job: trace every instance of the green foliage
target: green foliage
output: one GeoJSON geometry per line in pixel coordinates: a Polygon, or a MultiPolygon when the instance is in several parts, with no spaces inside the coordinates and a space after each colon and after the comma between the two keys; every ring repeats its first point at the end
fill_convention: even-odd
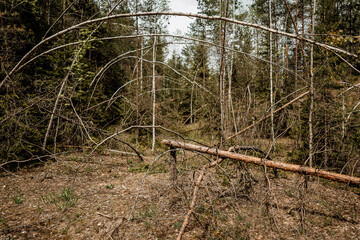
{"type": "Polygon", "coordinates": [[[156,217],[157,215],[157,206],[154,204],[150,205],[147,205],[138,210],[138,212],[135,216],[136,219],[144,220],[150,218],[156,217]]]}
{"type": "Polygon", "coordinates": [[[56,206],[59,210],[64,211],[69,208],[75,206],[76,203],[78,199],[73,190],[72,187],[65,187],[58,193],[52,193],[46,196],[41,197],[44,204],[52,204],[56,206]]]}
{"type": "Polygon", "coordinates": [[[114,184],[111,184],[104,186],[108,189],[113,189],[114,188],[114,184]]]}
{"type": "MultiPolygon", "coordinates": [[[[0,90],[0,158],[2,162],[14,159],[22,160],[29,159],[33,156],[43,154],[41,147],[45,133],[49,123],[49,117],[59,90],[59,86],[74,60],[69,78],[59,99],[59,103],[54,123],[51,127],[48,143],[48,150],[53,150],[53,143],[78,145],[83,141],[81,129],[76,123],[74,112],[74,108],[91,127],[96,127],[116,123],[117,119],[121,118],[122,111],[119,107],[119,101],[107,106],[103,104],[83,112],[92,105],[96,105],[109,99],[118,86],[122,85],[128,78],[124,72],[127,66],[108,74],[105,81],[99,81],[96,85],[96,89],[91,89],[90,84],[95,75],[97,66],[103,65],[105,61],[121,52],[130,48],[129,44],[113,44],[111,49],[100,42],[93,41],[100,37],[108,35],[115,29],[117,33],[125,31],[102,25],[94,32],[94,25],[73,32],[73,34],[61,36],[50,43],[44,44],[39,48],[37,54],[54,47],[82,40],[90,40],[84,44],[75,45],[59,49],[41,57],[23,67],[20,74],[14,74],[11,81],[7,82],[0,90]],[[123,76],[117,81],[113,81],[114,76],[123,76]]],[[[5,34],[0,34],[0,44],[5,47],[0,49],[1,66],[0,77],[1,81],[22,56],[40,41],[52,24],[62,14],[62,1],[57,1],[48,6],[45,1],[13,1],[5,0],[0,3],[0,7],[2,14],[2,24],[5,34]]],[[[90,0],[74,3],[67,14],[54,25],[47,36],[86,19],[98,11],[97,2],[90,0]]]]}
{"type": "Polygon", "coordinates": [[[137,163],[135,164],[130,166],[128,170],[128,172],[132,172],[136,173],[147,172],[150,166],[152,168],[149,170],[149,174],[153,174],[164,173],[168,172],[168,170],[164,164],[162,163],[155,164],[151,166],[149,164],[137,163]]]}
{"type": "Polygon", "coordinates": [[[17,194],[13,196],[13,200],[16,204],[20,204],[23,203],[24,199],[23,197],[23,193],[20,191],[19,190],[18,194],[17,194]]]}
{"type": "MultiPolygon", "coordinates": [[[[152,96],[151,92],[152,60],[154,37],[129,38],[97,41],[99,38],[139,34],[166,33],[167,16],[144,16],[140,18],[120,18],[98,24],[85,25],[66,34],[61,35],[40,46],[25,61],[55,47],[67,45],[37,58],[16,72],[0,89],[0,163],[12,160],[25,160],[33,157],[64,150],[64,146],[93,144],[89,136],[97,142],[114,131],[134,125],[149,125],[152,121],[152,96]],[[46,150],[41,148],[49,126],[46,150]],[[51,126],[49,119],[52,114],[53,120],[51,126]],[[62,82],[65,86],[60,93],[62,82]],[[143,61],[136,62],[140,56],[143,61]],[[104,74],[97,75],[101,69],[104,74]]],[[[157,124],[176,131],[187,137],[215,142],[220,140],[219,128],[220,88],[220,48],[194,41],[186,45],[181,54],[175,53],[168,57],[166,38],[157,37],[156,60],[167,64],[156,64],[156,118],[157,124]]],[[[218,21],[196,19],[191,25],[188,36],[217,44],[221,44],[221,35],[225,40],[225,106],[226,135],[250,125],[269,112],[269,33],[218,21]],[[229,79],[231,79],[231,100],[228,96],[229,79]],[[231,52],[232,48],[240,52],[231,52]]],[[[359,74],[339,57],[320,48],[315,48],[315,110],[313,116],[315,151],[314,164],[350,171],[359,155],[359,113],[356,105],[360,100],[356,94],[356,89],[346,89],[358,82],[359,74]]],[[[32,0],[5,0],[0,2],[2,34],[0,34],[0,57],[1,63],[0,80],[4,78],[24,55],[44,38],[90,18],[106,16],[116,1],[83,0],[74,2],[65,14],[59,19],[64,7],[62,1],[54,1],[32,0]]],[[[307,89],[309,72],[309,44],[297,44],[297,55],[295,41],[273,34],[273,73],[276,107],[280,107],[299,93],[299,89],[307,89]]],[[[360,29],[359,3],[355,1],[335,1],[326,0],[318,2],[315,25],[316,33],[315,40],[356,53],[360,53],[360,29]]],[[[277,114],[274,119],[276,135],[295,139],[296,149],[289,153],[289,159],[301,164],[307,159],[309,144],[308,118],[310,101],[305,98],[277,114]]],[[[241,1],[222,1],[223,6],[212,0],[198,0],[198,12],[210,16],[218,15],[269,26],[268,0],[255,0],[248,10],[242,7],[241,1]]],[[[274,1],[273,12],[274,28],[291,33],[296,33],[291,17],[297,12],[298,31],[310,32],[311,0],[298,1],[297,11],[295,1],[287,1],[291,14],[283,1],[274,1]]],[[[153,11],[168,11],[168,1],[147,0],[137,3],[129,1],[120,3],[112,14],[153,11]]],[[[129,130],[130,142],[145,148],[149,146],[151,132],[146,129],[129,130]]],[[[247,139],[260,138],[269,138],[269,119],[258,125],[247,139]]],[[[149,168],[147,164],[131,165],[128,171],[143,172],[149,168]]],[[[360,60],[341,56],[356,68],[360,67],[360,60]]],[[[155,165],[151,173],[167,171],[165,165],[155,165]]],[[[272,154],[283,154],[284,148],[272,154]]]]}

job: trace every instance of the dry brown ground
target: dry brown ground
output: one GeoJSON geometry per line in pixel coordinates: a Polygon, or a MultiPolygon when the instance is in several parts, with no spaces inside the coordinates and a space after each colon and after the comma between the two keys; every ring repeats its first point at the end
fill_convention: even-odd
{"type": "MultiPolygon", "coordinates": [[[[194,175],[194,171],[206,162],[205,158],[188,153],[179,155],[179,188],[173,189],[170,177],[169,155],[159,159],[146,177],[142,188],[141,183],[145,173],[153,158],[146,158],[146,163],[140,163],[137,159],[116,155],[100,155],[89,157],[82,155],[63,156],[56,162],[50,162],[40,167],[24,169],[15,173],[0,172],[0,239],[111,239],[110,232],[113,239],[175,239],[188,208],[192,193],[194,175]],[[130,222],[129,213],[137,200],[130,222]]],[[[300,196],[304,177],[294,174],[281,172],[279,178],[273,178],[273,174],[269,172],[270,189],[268,185],[262,167],[247,167],[247,172],[240,164],[229,161],[221,165],[226,174],[219,168],[210,170],[206,175],[201,188],[195,214],[187,227],[184,239],[360,239],[360,202],[359,189],[316,179],[308,183],[308,188],[305,195],[300,196]],[[305,210],[304,231],[301,231],[300,216],[302,202],[305,210]]]]}

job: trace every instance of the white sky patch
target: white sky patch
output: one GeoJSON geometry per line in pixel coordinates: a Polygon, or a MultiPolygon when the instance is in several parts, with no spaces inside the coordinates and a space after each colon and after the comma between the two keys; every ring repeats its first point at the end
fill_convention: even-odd
{"type": "MultiPolygon", "coordinates": [[[[169,18],[169,22],[168,29],[170,34],[180,35],[184,35],[188,30],[189,27],[191,23],[195,21],[195,19],[187,17],[171,17],[169,18]]],[[[195,0],[169,0],[170,13],[171,12],[194,13],[198,13],[197,5],[197,1],[195,0]]],[[[178,45],[174,44],[169,46],[169,50],[170,54],[175,50],[177,53],[181,53],[181,48],[182,50],[183,45],[178,45]]],[[[253,0],[242,0],[243,6],[247,6],[253,2],[253,0]]],[[[182,40],[179,39],[177,40],[173,40],[177,42],[182,40]]]]}
{"type": "MultiPolygon", "coordinates": [[[[172,12],[195,13],[197,13],[197,1],[195,0],[170,0],[169,3],[172,12]]],[[[182,34],[186,33],[189,26],[189,25],[195,20],[187,17],[170,17],[170,23],[169,27],[170,33],[175,33],[179,30],[182,34]]]]}
{"type": "MultiPolygon", "coordinates": [[[[188,28],[193,21],[194,23],[194,18],[182,17],[171,17],[169,18],[169,22],[168,29],[170,34],[180,35],[184,35],[188,30],[188,28]]],[[[169,5],[171,13],[172,12],[194,13],[197,13],[197,1],[195,0],[169,0],[169,5]]],[[[171,54],[174,50],[178,53],[182,53],[181,52],[183,45],[177,44],[173,44],[169,46],[169,51],[171,54]]],[[[182,41],[179,39],[172,40],[177,42],[182,41]]]]}

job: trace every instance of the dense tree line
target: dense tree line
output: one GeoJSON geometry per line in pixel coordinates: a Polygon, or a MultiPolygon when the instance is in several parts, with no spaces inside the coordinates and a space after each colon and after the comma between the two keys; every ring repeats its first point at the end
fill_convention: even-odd
{"type": "Polygon", "coordinates": [[[297,149],[288,155],[288,160],[306,164],[309,159],[317,166],[341,169],[352,174],[359,170],[358,164],[360,135],[359,126],[359,76],[360,62],[357,58],[309,44],[301,39],[309,39],[343,49],[353,54],[360,55],[360,4],[353,0],[340,1],[334,0],[309,1],[305,0],[255,0],[249,8],[245,8],[240,1],[232,0],[224,1],[198,0],[199,15],[219,16],[258,24],[272,29],[297,35],[298,40],[230,22],[196,18],[184,39],[167,35],[167,17],[157,15],[122,18],[82,26],[44,43],[29,56],[24,63],[42,53],[52,50],[7,76],[26,53],[47,37],[87,20],[123,13],[169,11],[168,1],[95,1],[91,0],[71,1],[34,0],[20,1],[5,0],[0,3],[1,17],[1,67],[0,80],[6,79],[0,89],[0,150],[1,162],[27,159],[46,154],[64,151],[67,145],[88,145],[93,147],[115,132],[131,128],[126,134],[118,135],[117,139],[148,148],[153,137],[167,133],[161,127],[204,142],[214,138],[219,142],[255,122],[309,89],[310,93],[295,103],[241,135],[233,138],[231,143],[248,143],[250,139],[267,139],[271,143],[269,149],[274,154],[278,153],[276,141],[280,138],[293,139],[297,149]],[[171,53],[167,45],[179,43],[185,45],[181,53],[171,53]]]}

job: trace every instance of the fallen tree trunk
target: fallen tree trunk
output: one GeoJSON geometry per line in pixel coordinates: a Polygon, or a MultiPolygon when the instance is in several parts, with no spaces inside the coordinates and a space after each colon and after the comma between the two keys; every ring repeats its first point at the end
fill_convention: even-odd
{"type": "Polygon", "coordinates": [[[279,169],[287,171],[296,172],[302,174],[311,175],[316,176],[334,181],[360,186],[360,178],[350,176],[342,174],[335,173],[322,170],[299,165],[278,162],[245,155],[235,153],[214,148],[212,148],[186,143],[170,140],[163,140],[162,143],[166,145],[187,150],[195,151],[212,155],[217,156],[223,158],[227,158],[237,160],[262,166],[266,166],[272,168],[279,169]]]}

